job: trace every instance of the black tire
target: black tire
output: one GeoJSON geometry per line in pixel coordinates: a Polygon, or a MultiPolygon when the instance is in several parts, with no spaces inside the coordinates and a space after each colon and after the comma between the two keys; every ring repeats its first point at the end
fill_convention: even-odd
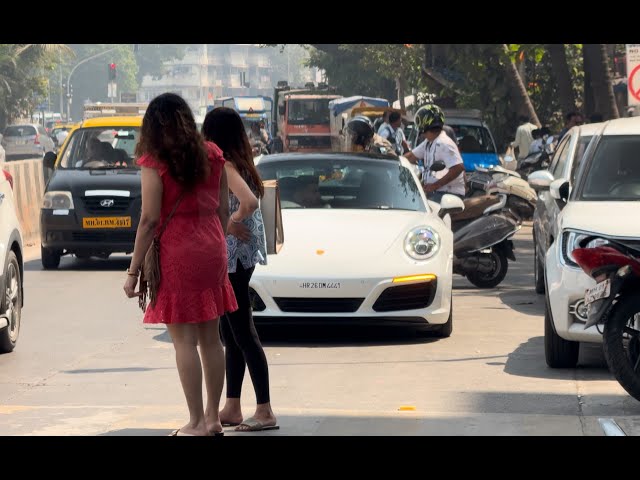
{"type": "Polygon", "coordinates": [[[437,330],[434,330],[434,336],[441,338],[447,338],[451,336],[453,329],[453,321],[452,317],[453,309],[453,304],[451,301],[450,313],[449,317],[446,323],[441,325],[437,330]]]}
{"type": "Polygon", "coordinates": [[[538,294],[545,294],[545,286],[544,265],[540,261],[538,257],[538,252],[535,234],[535,232],[533,236],[534,244],[534,276],[535,292],[538,294]]]}
{"type": "Polygon", "coordinates": [[[502,282],[506,276],[508,269],[508,260],[505,253],[502,249],[498,249],[494,248],[490,254],[481,254],[484,256],[490,256],[494,262],[495,267],[492,273],[488,275],[477,271],[467,273],[466,275],[468,280],[477,287],[485,289],[494,288],[502,282]]]}
{"type": "Polygon", "coordinates": [[[10,250],[6,261],[4,273],[5,277],[4,290],[2,293],[2,312],[6,313],[9,321],[9,325],[0,331],[0,353],[8,353],[14,350],[20,333],[22,301],[22,280],[20,266],[16,254],[10,250]]]}
{"type": "Polygon", "coordinates": [[[59,267],[61,256],[59,252],[46,248],[41,246],[41,261],[44,269],[47,270],[57,269],[59,267]]]}
{"type": "Polygon", "coordinates": [[[566,340],[557,335],[553,325],[552,314],[547,296],[545,296],[544,340],[545,352],[545,357],[547,365],[552,368],[575,368],[578,362],[580,343],[566,340]]]}
{"type": "Polygon", "coordinates": [[[628,340],[626,350],[623,335],[624,329],[629,321],[636,314],[640,313],[640,295],[629,294],[621,297],[605,324],[603,342],[604,355],[610,370],[623,388],[634,398],[640,401],[640,372],[633,371],[635,363],[639,363],[640,371],[640,340],[636,335],[635,339],[628,340]]]}

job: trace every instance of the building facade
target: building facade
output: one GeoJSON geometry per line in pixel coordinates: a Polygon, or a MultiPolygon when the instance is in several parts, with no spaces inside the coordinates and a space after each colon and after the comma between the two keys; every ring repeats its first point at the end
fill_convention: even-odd
{"type": "Polygon", "coordinates": [[[197,45],[189,45],[183,59],[166,62],[166,73],[160,78],[145,76],[138,94],[139,101],[146,102],[165,92],[173,92],[179,94],[188,102],[195,114],[203,115],[208,105],[212,105],[215,98],[226,96],[259,95],[272,96],[277,79],[273,78],[274,70],[271,64],[270,52],[256,45],[244,44],[201,44],[197,45]]]}

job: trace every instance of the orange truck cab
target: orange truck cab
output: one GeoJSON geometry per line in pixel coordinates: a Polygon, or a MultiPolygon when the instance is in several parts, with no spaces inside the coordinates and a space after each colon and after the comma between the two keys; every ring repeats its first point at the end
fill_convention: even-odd
{"type": "Polygon", "coordinates": [[[284,82],[279,82],[274,95],[274,103],[278,106],[274,110],[273,133],[274,143],[272,153],[287,152],[316,152],[331,151],[331,132],[329,102],[341,97],[332,89],[321,84],[317,86],[308,83],[304,89],[292,89],[284,82]]]}

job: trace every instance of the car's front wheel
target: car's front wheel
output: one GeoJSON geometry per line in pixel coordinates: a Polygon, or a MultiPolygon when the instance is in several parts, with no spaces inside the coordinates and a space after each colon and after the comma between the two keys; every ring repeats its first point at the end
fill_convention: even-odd
{"type": "Polygon", "coordinates": [[[544,265],[539,259],[536,240],[534,233],[534,274],[535,292],[538,294],[545,294],[544,265]]]}
{"type": "Polygon", "coordinates": [[[556,333],[553,324],[552,314],[549,302],[548,296],[545,296],[546,300],[545,308],[544,331],[545,358],[548,366],[552,368],[575,368],[578,362],[580,342],[569,341],[562,338],[556,333]]]}
{"type": "Polygon", "coordinates": [[[56,269],[59,267],[61,256],[59,252],[51,249],[47,248],[41,246],[41,260],[43,267],[47,270],[56,269]]]}
{"type": "Polygon", "coordinates": [[[7,353],[13,351],[17,342],[20,330],[22,302],[22,287],[20,266],[16,254],[10,250],[5,267],[5,274],[4,291],[2,297],[2,309],[8,321],[8,325],[0,331],[0,353],[7,353]]]}
{"type": "Polygon", "coordinates": [[[451,336],[453,328],[452,314],[453,312],[453,304],[451,301],[450,314],[446,323],[439,326],[437,330],[435,330],[435,336],[442,338],[447,338],[451,336]]]}

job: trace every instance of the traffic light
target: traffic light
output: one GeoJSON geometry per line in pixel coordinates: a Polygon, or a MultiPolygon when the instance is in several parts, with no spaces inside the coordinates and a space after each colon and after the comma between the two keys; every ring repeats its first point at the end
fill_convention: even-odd
{"type": "Polygon", "coordinates": [[[116,65],[115,63],[111,63],[108,65],[109,69],[109,81],[115,81],[116,79],[116,65]]]}

